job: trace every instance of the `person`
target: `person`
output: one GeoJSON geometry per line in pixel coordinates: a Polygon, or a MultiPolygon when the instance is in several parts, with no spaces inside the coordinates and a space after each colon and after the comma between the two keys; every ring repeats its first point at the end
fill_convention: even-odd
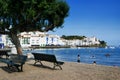
{"type": "Polygon", "coordinates": [[[96,61],[93,61],[93,64],[96,65],[96,61]]]}
{"type": "Polygon", "coordinates": [[[77,62],[80,62],[80,55],[78,53],[78,58],[77,62]]]}

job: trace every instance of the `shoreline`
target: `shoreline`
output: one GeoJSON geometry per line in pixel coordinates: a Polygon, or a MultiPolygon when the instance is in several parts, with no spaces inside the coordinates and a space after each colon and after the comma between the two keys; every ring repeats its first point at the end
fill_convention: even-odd
{"type": "Polygon", "coordinates": [[[43,60],[44,67],[42,67],[38,64],[37,66],[33,66],[34,62],[34,60],[28,60],[24,66],[23,67],[23,72],[9,72],[8,69],[5,69],[7,65],[3,63],[0,62],[0,72],[3,74],[0,74],[0,80],[119,80],[120,74],[120,68],[118,67],[105,66],[99,65],[88,64],[80,63],[68,62],[64,62],[66,63],[62,65],[63,70],[59,70],[59,69],[54,70],[52,69],[53,65],[53,63],[48,62],[44,62],[43,60]]]}
{"type": "MultiPolygon", "coordinates": [[[[98,64],[96,61],[96,65],[106,66],[110,67],[108,66],[113,67],[120,67],[120,66],[112,65],[102,64],[98,64]]],[[[34,59],[34,57],[31,53],[27,53],[28,58],[30,59],[34,59]]],[[[59,60],[64,62],[67,63],[71,63],[69,62],[74,63],[78,63],[77,60],[76,58],[76,61],[69,61],[59,60]]],[[[89,63],[85,62],[79,62],[83,64],[88,64],[92,65],[93,63],[94,62],[89,63]]]]}

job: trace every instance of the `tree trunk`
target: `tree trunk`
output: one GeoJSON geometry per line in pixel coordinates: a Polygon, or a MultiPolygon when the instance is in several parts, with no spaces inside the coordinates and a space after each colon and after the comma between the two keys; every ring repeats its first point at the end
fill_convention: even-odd
{"type": "Polygon", "coordinates": [[[18,37],[17,34],[11,32],[9,35],[10,39],[11,37],[11,42],[14,44],[17,51],[17,54],[20,54],[21,56],[22,52],[22,48],[18,37]]]}

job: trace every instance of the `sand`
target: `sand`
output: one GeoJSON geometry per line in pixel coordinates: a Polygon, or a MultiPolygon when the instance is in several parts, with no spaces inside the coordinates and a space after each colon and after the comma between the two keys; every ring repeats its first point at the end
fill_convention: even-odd
{"type": "Polygon", "coordinates": [[[65,62],[64,66],[63,64],[62,66],[63,70],[59,70],[59,68],[55,68],[57,69],[55,70],[52,69],[53,65],[52,63],[48,62],[43,62],[44,66],[45,67],[40,66],[39,64],[36,66],[33,65],[34,61],[35,60],[28,60],[25,64],[23,68],[24,71],[22,72],[11,71],[5,66],[7,66],[5,63],[1,63],[0,61],[0,80],[120,80],[120,67],[115,67],[105,66],[89,64],[77,63],[69,62],[65,62]]]}

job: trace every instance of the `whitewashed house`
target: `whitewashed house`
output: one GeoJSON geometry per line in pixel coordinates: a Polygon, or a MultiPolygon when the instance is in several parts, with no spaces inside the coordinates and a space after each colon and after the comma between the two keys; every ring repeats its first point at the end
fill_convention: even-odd
{"type": "Polygon", "coordinates": [[[91,45],[100,44],[99,39],[97,39],[97,38],[93,36],[93,37],[88,38],[88,37],[84,39],[84,43],[83,41],[84,44],[82,45],[91,45]]]}
{"type": "MultiPolygon", "coordinates": [[[[92,37],[88,38],[90,37],[85,38],[82,40],[77,39],[71,40],[66,40],[61,38],[57,35],[52,35],[45,32],[34,31],[32,32],[23,32],[19,34],[18,34],[20,42],[22,47],[26,47],[37,46],[39,47],[40,45],[41,47],[53,45],[58,46],[58,45],[63,46],[87,46],[91,45],[100,44],[99,39],[95,38],[97,37],[92,37]]],[[[6,46],[13,47],[14,46],[11,42],[9,37],[5,35],[0,35],[0,41],[1,45],[3,42],[5,47],[6,46]]]]}
{"type": "Polygon", "coordinates": [[[3,48],[4,48],[4,44],[6,40],[5,41],[5,36],[4,35],[0,35],[0,49],[3,48]]]}
{"type": "MultiPolygon", "coordinates": [[[[61,39],[59,36],[55,35],[48,34],[44,32],[34,31],[32,32],[23,32],[19,34],[18,34],[20,42],[22,47],[26,47],[37,46],[43,46],[43,47],[47,45],[64,45],[65,44],[61,39]]],[[[6,41],[7,40],[5,44],[7,45],[5,46],[11,46],[9,47],[15,46],[11,43],[10,38],[9,39],[7,35],[6,37],[6,41]]]]}
{"type": "Polygon", "coordinates": [[[85,38],[82,40],[75,39],[73,40],[67,40],[66,43],[67,45],[72,46],[88,46],[98,44],[100,44],[99,39],[98,39],[95,37],[89,37],[91,38],[88,37],[86,38],[85,38]]]}

